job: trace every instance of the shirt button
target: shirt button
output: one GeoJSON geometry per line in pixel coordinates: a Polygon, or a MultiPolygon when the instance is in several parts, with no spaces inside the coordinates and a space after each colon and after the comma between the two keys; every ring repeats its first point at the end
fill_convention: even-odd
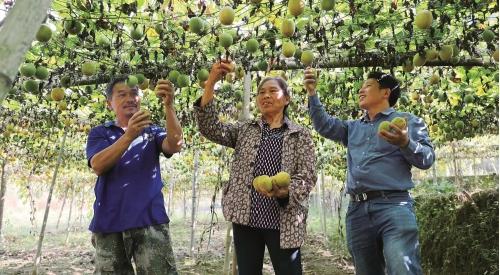
{"type": "Polygon", "coordinates": [[[359,164],[358,166],[355,167],[360,168],[359,164]]]}
{"type": "Polygon", "coordinates": [[[364,155],[367,153],[363,152],[363,156],[364,155]]]}
{"type": "Polygon", "coordinates": [[[249,164],[250,166],[254,166],[254,162],[250,162],[249,164]]]}
{"type": "Polygon", "coordinates": [[[254,145],[254,148],[257,149],[259,148],[259,145],[254,145]]]}
{"type": "Polygon", "coordinates": [[[356,181],[357,184],[359,184],[359,181],[356,181]]]}

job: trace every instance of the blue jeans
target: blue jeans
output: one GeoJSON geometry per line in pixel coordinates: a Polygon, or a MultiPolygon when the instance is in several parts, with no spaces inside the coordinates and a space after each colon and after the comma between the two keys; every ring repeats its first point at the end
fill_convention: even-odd
{"type": "Polygon", "coordinates": [[[386,194],[385,196],[362,202],[350,201],[346,217],[346,225],[348,248],[353,259],[357,275],[369,275],[388,274],[392,275],[415,274],[422,274],[419,251],[418,230],[412,199],[409,195],[401,194],[386,194]]]}

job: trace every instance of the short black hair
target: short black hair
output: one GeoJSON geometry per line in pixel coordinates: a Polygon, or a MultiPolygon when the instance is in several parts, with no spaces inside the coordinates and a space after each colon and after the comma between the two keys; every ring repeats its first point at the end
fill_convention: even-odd
{"type": "Polygon", "coordinates": [[[118,76],[116,77],[111,79],[106,88],[106,98],[107,100],[111,100],[114,86],[119,83],[126,83],[126,82],[128,78],[127,76],[118,76]]]}
{"type": "Polygon", "coordinates": [[[392,108],[396,103],[399,98],[401,93],[400,84],[399,82],[393,75],[385,73],[378,71],[373,71],[369,73],[367,78],[369,79],[371,78],[376,80],[379,84],[380,88],[386,88],[390,89],[389,104],[392,108]]]}

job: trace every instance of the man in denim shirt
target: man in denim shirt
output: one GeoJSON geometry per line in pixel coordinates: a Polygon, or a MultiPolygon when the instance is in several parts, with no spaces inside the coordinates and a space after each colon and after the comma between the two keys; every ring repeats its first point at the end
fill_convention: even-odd
{"type": "Polygon", "coordinates": [[[361,119],[353,120],[342,120],[326,113],[316,93],[316,73],[309,68],[305,71],[304,84],[309,96],[309,110],[315,130],[325,137],[341,143],[348,148],[347,155],[348,165],[347,192],[351,198],[346,217],[346,226],[348,247],[353,259],[357,274],[363,275],[392,274],[422,274],[419,252],[418,231],[412,200],[408,192],[414,185],[411,179],[411,166],[427,170],[433,164],[435,156],[425,123],[422,119],[409,113],[398,112],[393,108],[400,95],[399,83],[392,75],[379,72],[370,72],[359,92],[359,105],[365,112],[361,119]],[[408,127],[399,128],[394,124],[390,123],[390,130],[378,130],[380,123],[384,121],[391,121],[396,117],[404,117],[408,127]]]}

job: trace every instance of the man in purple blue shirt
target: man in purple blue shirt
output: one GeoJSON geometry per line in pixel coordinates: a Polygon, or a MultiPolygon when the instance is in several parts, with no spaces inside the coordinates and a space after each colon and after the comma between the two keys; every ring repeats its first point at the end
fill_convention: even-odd
{"type": "Polygon", "coordinates": [[[155,88],[156,95],[162,98],[166,117],[166,129],[153,125],[148,110],[140,110],[140,99],[138,86],[129,87],[125,78],[116,78],[109,83],[106,92],[108,107],[115,113],[116,121],[110,121],[91,129],[88,138],[86,149],[88,164],[98,176],[95,189],[94,215],[89,228],[93,233],[92,240],[96,250],[95,267],[95,274],[135,274],[130,260],[134,258],[137,274],[177,274],[168,225],[169,220],[165,210],[162,189],[163,185],[160,173],[159,157],[162,152],[167,158],[182,149],[182,130],[174,110],[174,88],[168,80],[160,80],[155,88]]]}
{"type": "Polygon", "coordinates": [[[393,108],[400,95],[399,82],[392,75],[379,72],[370,72],[359,92],[359,106],[366,112],[360,120],[343,120],[327,114],[316,93],[316,73],[309,68],[305,71],[304,84],[309,96],[309,111],[315,130],[323,136],[347,146],[348,171],[346,189],[351,198],[346,217],[346,225],[348,249],[353,258],[357,275],[408,274],[422,274],[419,252],[418,231],[413,205],[413,201],[408,192],[414,185],[411,178],[411,166],[427,170],[434,162],[435,156],[425,123],[422,119],[412,114],[399,112],[393,108]],[[379,130],[379,125],[384,121],[391,121],[398,116],[404,118],[407,125],[400,128],[391,122],[389,130],[379,130]]]}

